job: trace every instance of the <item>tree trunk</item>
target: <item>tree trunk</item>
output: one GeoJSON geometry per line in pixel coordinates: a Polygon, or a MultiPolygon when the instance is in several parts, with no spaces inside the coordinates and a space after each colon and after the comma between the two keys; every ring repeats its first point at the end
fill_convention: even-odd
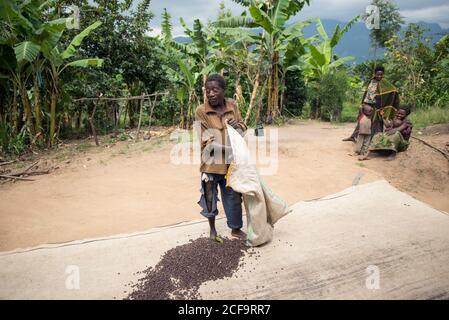
{"type": "Polygon", "coordinates": [[[56,114],[56,110],[58,97],[56,92],[54,90],[51,95],[51,99],[50,118],[50,142],[50,146],[51,148],[54,144],[55,134],[56,114]]]}
{"type": "Polygon", "coordinates": [[[129,105],[130,105],[130,101],[128,100],[126,100],[126,103],[124,113],[124,122],[123,120],[124,125],[124,129],[126,129],[126,121],[128,113],[129,105]]]}
{"type": "Polygon", "coordinates": [[[135,120],[134,117],[135,111],[134,109],[136,104],[135,103],[136,100],[130,100],[129,103],[128,113],[129,115],[129,126],[130,128],[134,128],[135,124],[135,120]]]}
{"type": "Polygon", "coordinates": [[[93,112],[92,113],[89,119],[90,124],[93,136],[94,136],[94,141],[95,139],[96,146],[99,146],[99,143],[95,127],[94,123],[94,119],[98,103],[99,103],[100,99],[101,98],[98,98],[94,106],[93,112]]]}
{"type": "Polygon", "coordinates": [[[245,125],[247,124],[252,110],[254,106],[256,97],[257,95],[257,90],[259,86],[260,75],[260,71],[259,69],[256,75],[255,83],[252,91],[249,105],[247,111],[244,121],[245,125]]]}
{"type": "Polygon", "coordinates": [[[184,106],[185,105],[181,104],[180,115],[180,127],[181,129],[185,129],[186,128],[185,125],[185,119],[184,110],[184,106]]]}
{"type": "Polygon", "coordinates": [[[260,83],[260,79],[261,67],[263,61],[264,55],[263,56],[264,51],[263,40],[260,46],[260,54],[258,63],[257,68],[256,76],[254,86],[251,95],[250,101],[246,115],[244,121],[246,125],[248,121],[252,110],[254,106],[258,88],[260,83]]]}
{"type": "Polygon", "coordinates": [[[156,95],[154,100],[155,101],[151,102],[151,98],[149,98],[150,110],[149,120],[148,133],[150,134],[152,120],[153,112],[157,102],[157,95],[156,95]]]}
{"type": "Polygon", "coordinates": [[[23,83],[20,86],[20,90],[22,102],[24,109],[26,119],[26,123],[29,130],[30,130],[31,140],[33,141],[35,134],[35,130],[34,126],[32,113],[30,103],[28,96],[27,91],[23,83]]]}
{"type": "Polygon", "coordinates": [[[271,112],[271,116],[273,120],[279,115],[279,71],[278,69],[279,57],[277,52],[275,52],[274,55],[273,63],[274,67],[273,78],[272,87],[273,85],[272,105],[271,112]]]}
{"type": "Polygon", "coordinates": [[[81,128],[81,123],[82,115],[82,111],[80,111],[82,110],[78,111],[77,116],[75,120],[75,128],[78,132],[81,128]]]}
{"type": "Polygon", "coordinates": [[[140,103],[139,118],[137,131],[136,136],[136,141],[138,140],[141,126],[143,110],[144,102],[144,97],[142,93],[142,99],[141,97],[140,103]]]}
{"type": "Polygon", "coordinates": [[[189,99],[187,111],[187,122],[186,129],[190,129],[191,125],[191,112],[192,104],[191,99],[189,99]]]}
{"type": "Polygon", "coordinates": [[[234,98],[239,109],[242,107],[244,101],[242,93],[242,88],[240,82],[240,73],[239,75],[238,73],[237,78],[235,85],[235,89],[234,98]]]}
{"type": "Polygon", "coordinates": [[[40,90],[36,73],[34,72],[33,71],[33,76],[34,108],[35,119],[36,129],[36,139],[41,145],[43,142],[42,127],[41,106],[41,97],[40,90]]]}
{"type": "Polygon", "coordinates": [[[114,103],[113,101],[113,107],[115,120],[114,127],[114,137],[117,137],[118,135],[118,129],[120,126],[121,109],[119,103],[115,101],[114,103]]]}
{"type": "Polygon", "coordinates": [[[13,135],[16,135],[18,132],[18,126],[17,107],[17,86],[14,82],[13,88],[14,92],[13,93],[13,101],[11,118],[12,118],[13,131],[13,135]]]}
{"type": "Polygon", "coordinates": [[[207,79],[207,75],[203,75],[203,85],[202,89],[203,97],[203,103],[206,104],[207,97],[206,96],[206,90],[205,86],[207,79]]]}
{"type": "Polygon", "coordinates": [[[285,81],[286,75],[281,73],[281,93],[280,97],[279,112],[280,116],[282,113],[284,104],[285,86],[285,81]]]}
{"type": "Polygon", "coordinates": [[[270,122],[272,106],[273,85],[273,76],[272,78],[273,71],[273,67],[270,63],[268,78],[267,93],[267,103],[266,122],[268,123],[270,122]]]}

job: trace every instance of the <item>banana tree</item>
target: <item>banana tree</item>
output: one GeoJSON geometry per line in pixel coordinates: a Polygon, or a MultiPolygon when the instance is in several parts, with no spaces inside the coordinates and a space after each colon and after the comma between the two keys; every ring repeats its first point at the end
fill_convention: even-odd
{"type": "MultiPolygon", "coordinates": [[[[29,64],[34,61],[39,54],[40,47],[36,44],[29,40],[36,35],[37,29],[41,23],[40,14],[42,6],[39,1],[26,1],[22,2],[11,0],[0,1],[0,17],[2,20],[2,27],[0,41],[2,48],[2,53],[1,57],[2,63],[2,69],[6,71],[7,75],[13,83],[15,91],[18,90],[24,110],[27,130],[33,139],[36,127],[33,122],[33,118],[31,106],[27,88],[29,78],[33,71],[29,64]]],[[[14,131],[18,132],[17,123],[17,108],[14,102],[12,117],[14,125],[14,131]]]]}
{"type": "MultiPolygon", "coordinates": [[[[360,17],[356,16],[342,28],[337,24],[331,37],[329,37],[322,23],[321,19],[317,18],[316,21],[316,27],[319,34],[307,39],[301,38],[301,50],[308,49],[305,54],[301,57],[293,64],[286,68],[288,70],[302,70],[307,82],[311,83],[311,87],[319,87],[322,79],[330,73],[336,71],[341,65],[355,58],[351,56],[341,57],[336,57],[334,54],[334,49],[345,34],[360,17]]],[[[320,103],[319,99],[313,103],[312,110],[313,117],[316,118],[320,116],[320,103]]]]}
{"type": "Polygon", "coordinates": [[[270,122],[279,115],[280,111],[279,104],[279,90],[280,86],[279,82],[281,51],[283,46],[288,42],[302,35],[301,31],[304,26],[304,22],[298,22],[288,26],[286,25],[288,20],[302,9],[306,4],[309,5],[310,0],[269,0],[265,1],[247,0],[233,0],[236,2],[248,8],[250,16],[243,14],[242,16],[229,18],[217,22],[217,26],[221,27],[242,28],[240,27],[253,28],[262,28],[264,32],[260,37],[259,41],[264,42],[264,54],[269,63],[267,82],[267,104],[266,121],[270,122]]]}
{"type": "MultiPolygon", "coordinates": [[[[60,84],[58,78],[66,67],[76,67],[97,66],[101,65],[102,59],[86,59],[69,62],[67,60],[75,55],[77,48],[81,43],[82,39],[87,35],[101,23],[95,23],[76,36],[65,50],[61,54],[57,48],[62,34],[72,18],[61,18],[45,21],[50,15],[47,11],[51,1],[25,1],[3,0],[0,3],[0,16],[3,22],[12,32],[0,38],[0,44],[8,53],[13,49],[14,59],[11,55],[1,56],[2,62],[7,59],[6,69],[14,85],[18,89],[24,110],[27,125],[32,144],[37,138],[42,139],[41,126],[41,98],[39,85],[42,81],[44,70],[48,70],[51,77],[51,107],[50,144],[53,144],[55,128],[56,108],[60,84]],[[29,76],[32,76],[34,111],[34,118],[28,93],[29,76]],[[34,125],[33,118],[37,121],[34,125]]],[[[13,112],[13,118],[17,115],[13,112]]]]}
{"type": "Polygon", "coordinates": [[[195,93],[195,87],[200,76],[202,77],[203,91],[203,99],[205,99],[204,87],[207,76],[211,71],[216,71],[223,66],[221,60],[216,58],[216,50],[214,46],[214,40],[211,30],[204,27],[200,20],[195,19],[192,31],[181,17],[180,21],[185,30],[185,34],[192,39],[192,43],[188,44],[177,43],[172,38],[172,34],[171,29],[172,27],[170,14],[164,9],[162,16],[162,35],[167,54],[172,56],[177,63],[177,70],[171,67],[169,71],[176,80],[175,81],[180,82],[182,87],[177,90],[177,96],[182,106],[187,102],[187,119],[185,119],[185,114],[183,106],[181,110],[181,127],[189,127],[193,116],[193,103],[199,99],[195,93]]]}
{"type": "Polygon", "coordinates": [[[298,64],[304,69],[304,71],[306,76],[309,80],[318,79],[324,75],[337,68],[347,62],[355,58],[351,56],[336,58],[333,52],[335,47],[346,33],[359,18],[357,15],[341,29],[339,24],[337,24],[331,37],[329,37],[322,24],[321,19],[317,18],[316,23],[317,30],[320,37],[315,36],[310,38],[305,41],[305,45],[309,50],[303,61],[298,64]]]}
{"type": "Polygon", "coordinates": [[[83,68],[91,66],[97,67],[101,67],[104,59],[94,58],[90,58],[71,61],[66,61],[76,55],[77,49],[81,44],[84,38],[88,36],[90,32],[100,26],[101,22],[97,21],[89,26],[73,38],[70,43],[64,51],[60,52],[57,45],[54,40],[59,36],[57,34],[53,39],[49,40],[43,41],[41,45],[41,50],[47,62],[47,69],[51,79],[51,93],[50,116],[50,137],[49,142],[50,146],[54,145],[56,121],[56,112],[57,104],[60,93],[60,76],[65,69],[71,67],[83,67],[83,68]]]}
{"type": "Polygon", "coordinates": [[[194,117],[193,113],[195,104],[198,100],[195,91],[195,86],[201,73],[193,73],[194,67],[186,61],[181,60],[177,60],[180,72],[172,70],[175,74],[178,81],[181,85],[177,91],[177,98],[180,102],[181,106],[180,125],[181,128],[190,128],[194,117]],[[185,103],[187,105],[186,116],[184,109],[185,103]]]}

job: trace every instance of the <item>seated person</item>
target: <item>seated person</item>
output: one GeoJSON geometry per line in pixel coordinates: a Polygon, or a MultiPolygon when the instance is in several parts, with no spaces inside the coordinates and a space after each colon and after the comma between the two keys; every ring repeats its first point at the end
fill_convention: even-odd
{"type": "Polygon", "coordinates": [[[385,132],[381,132],[374,135],[370,144],[369,151],[363,160],[368,160],[369,152],[374,151],[391,151],[392,153],[388,160],[391,160],[395,158],[397,152],[405,151],[408,147],[412,129],[412,123],[407,118],[411,111],[411,107],[407,105],[401,105],[398,109],[392,121],[386,124],[385,132]]]}

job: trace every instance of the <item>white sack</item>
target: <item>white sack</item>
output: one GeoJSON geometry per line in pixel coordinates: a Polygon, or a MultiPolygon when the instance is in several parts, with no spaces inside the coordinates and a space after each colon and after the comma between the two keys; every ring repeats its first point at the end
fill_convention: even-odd
{"type": "Polygon", "coordinates": [[[230,166],[227,176],[227,185],[237,192],[242,193],[244,203],[247,215],[247,221],[248,229],[247,234],[250,245],[254,246],[258,246],[272,240],[273,234],[273,226],[277,221],[288,213],[287,208],[287,204],[279,197],[263,182],[253,161],[250,161],[250,153],[245,141],[241,135],[233,128],[227,124],[227,131],[233,153],[233,162],[230,166]]]}

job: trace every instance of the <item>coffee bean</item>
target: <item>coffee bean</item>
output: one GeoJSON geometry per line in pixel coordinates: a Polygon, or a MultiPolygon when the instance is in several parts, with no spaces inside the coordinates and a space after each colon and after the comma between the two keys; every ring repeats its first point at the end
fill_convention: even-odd
{"type": "Polygon", "coordinates": [[[136,289],[125,299],[136,300],[191,299],[197,299],[201,298],[198,292],[199,287],[206,281],[212,281],[232,277],[241,264],[240,260],[245,254],[249,248],[245,246],[245,242],[237,239],[231,239],[223,238],[223,244],[212,241],[208,238],[201,238],[194,240],[190,240],[189,243],[176,247],[167,251],[155,267],[151,267],[139,273],[144,273],[143,278],[139,279],[137,284],[132,286],[136,289]]]}

